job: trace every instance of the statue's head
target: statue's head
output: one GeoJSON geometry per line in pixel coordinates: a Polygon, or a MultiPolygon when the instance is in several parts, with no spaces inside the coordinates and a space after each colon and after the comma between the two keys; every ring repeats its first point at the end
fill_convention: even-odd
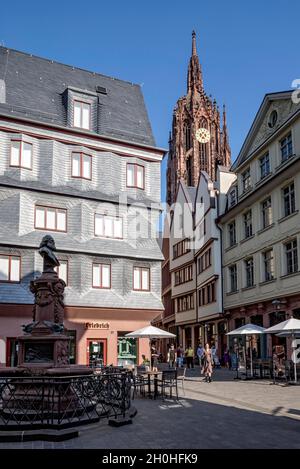
{"type": "Polygon", "coordinates": [[[49,248],[50,250],[55,251],[56,249],[55,242],[52,236],[50,235],[45,235],[42,239],[39,248],[41,248],[45,246],[49,248]]]}

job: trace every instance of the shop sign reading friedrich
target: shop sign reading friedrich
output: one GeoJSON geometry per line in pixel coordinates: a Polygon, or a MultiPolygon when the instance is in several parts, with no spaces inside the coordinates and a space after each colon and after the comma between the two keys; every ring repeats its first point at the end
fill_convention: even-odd
{"type": "Polygon", "coordinates": [[[109,329],[110,326],[109,323],[87,322],[85,324],[85,328],[88,329],[109,329]]]}

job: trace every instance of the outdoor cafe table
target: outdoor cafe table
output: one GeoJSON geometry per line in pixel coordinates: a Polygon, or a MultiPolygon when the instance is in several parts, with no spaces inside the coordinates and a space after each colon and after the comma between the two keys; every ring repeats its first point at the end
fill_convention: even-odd
{"type": "Polygon", "coordinates": [[[155,400],[158,395],[158,375],[162,374],[162,371],[146,371],[142,373],[143,375],[148,377],[148,394],[149,398],[152,398],[153,397],[155,400]],[[151,389],[151,379],[153,376],[154,392],[152,397],[151,389]]]}

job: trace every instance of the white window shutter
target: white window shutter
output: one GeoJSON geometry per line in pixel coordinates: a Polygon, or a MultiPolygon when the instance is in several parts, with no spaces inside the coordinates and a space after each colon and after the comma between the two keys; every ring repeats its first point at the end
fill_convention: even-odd
{"type": "Polygon", "coordinates": [[[58,271],[59,278],[61,278],[67,285],[67,265],[68,265],[67,261],[60,261],[60,265],[58,271]]]}
{"type": "Polygon", "coordinates": [[[72,176],[75,177],[79,177],[80,175],[80,154],[78,153],[73,153],[72,156],[72,176]]]}
{"type": "Polygon", "coordinates": [[[82,128],[86,129],[90,129],[90,105],[86,103],[82,103],[82,128]]]}
{"type": "Polygon", "coordinates": [[[95,287],[99,287],[100,285],[100,265],[98,264],[94,264],[93,267],[93,286],[95,287]]]}
{"type": "Polygon", "coordinates": [[[110,269],[111,269],[110,265],[102,265],[102,287],[105,288],[110,288],[110,269]]]}
{"type": "Polygon", "coordinates": [[[104,219],[103,215],[96,214],[95,217],[95,235],[98,236],[103,236],[104,234],[104,219]]]}
{"type": "Polygon", "coordinates": [[[36,227],[39,228],[45,228],[45,209],[40,207],[37,207],[36,210],[36,221],[35,219],[36,227]]]}
{"type": "Polygon", "coordinates": [[[142,188],[144,187],[144,168],[140,166],[137,166],[137,187],[142,188]]]}
{"type": "Polygon", "coordinates": [[[109,217],[104,217],[105,229],[105,236],[109,237],[113,237],[113,219],[109,217]]]}
{"type": "Polygon", "coordinates": [[[141,287],[140,282],[141,284],[140,279],[140,269],[136,268],[134,268],[134,289],[139,290],[141,287]]]}
{"type": "Polygon", "coordinates": [[[147,269],[142,269],[142,290],[149,290],[149,270],[147,269]]]}
{"type": "Polygon", "coordinates": [[[51,208],[47,208],[47,216],[46,221],[47,219],[47,224],[46,228],[48,229],[52,229],[52,230],[56,229],[55,222],[56,214],[56,210],[51,208]]]}
{"type": "Polygon", "coordinates": [[[11,257],[11,267],[10,280],[13,281],[19,282],[20,280],[20,258],[16,257],[11,257]]]}
{"type": "Polygon", "coordinates": [[[22,159],[21,166],[25,167],[23,168],[31,169],[32,167],[32,145],[25,142],[23,142],[22,153],[22,159]]]}
{"type": "Polygon", "coordinates": [[[57,210],[57,225],[56,229],[62,231],[66,231],[66,211],[64,210],[57,210]]]}
{"type": "Polygon", "coordinates": [[[74,104],[74,126],[77,127],[81,127],[81,103],[75,101],[74,104]]]}
{"type": "Polygon", "coordinates": [[[91,179],[91,157],[88,155],[83,155],[83,175],[82,175],[84,178],[91,179]]]}
{"type": "Polygon", "coordinates": [[[134,165],[132,164],[127,164],[127,186],[131,187],[134,186],[134,165]]]}
{"type": "Polygon", "coordinates": [[[114,221],[114,237],[117,238],[122,238],[123,236],[123,222],[122,218],[116,218],[114,221]]]}
{"type": "Polygon", "coordinates": [[[11,144],[11,159],[10,164],[13,166],[20,166],[20,148],[21,142],[17,141],[12,141],[11,144]]]}
{"type": "Polygon", "coordinates": [[[0,281],[8,281],[9,277],[9,260],[8,256],[0,256],[0,281]]]}

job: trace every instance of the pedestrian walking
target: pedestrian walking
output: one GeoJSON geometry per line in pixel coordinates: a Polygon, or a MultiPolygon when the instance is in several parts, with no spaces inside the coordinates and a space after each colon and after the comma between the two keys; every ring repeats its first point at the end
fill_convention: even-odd
{"type": "Polygon", "coordinates": [[[228,349],[226,349],[224,353],[223,359],[224,361],[224,366],[229,369],[230,367],[230,354],[228,349]]]}
{"type": "Polygon", "coordinates": [[[197,355],[199,362],[200,370],[202,367],[203,363],[204,349],[201,343],[199,343],[196,354],[197,354],[197,355]]]}
{"type": "Polygon", "coordinates": [[[190,344],[187,349],[185,351],[186,360],[187,364],[187,368],[194,368],[194,350],[190,344]]]}
{"type": "Polygon", "coordinates": [[[183,365],[183,361],[184,351],[181,344],[177,348],[176,352],[177,356],[177,367],[181,368],[183,365]]]}
{"type": "Polygon", "coordinates": [[[158,361],[159,353],[158,353],[156,348],[155,345],[152,345],[151,350],[151,362],[153,372],[158,370],[158,361]]]}
{"type": "Polygon", "coordinates": [[[212,365],[215,366],[215,359],[217,352],[215,345],[216,344],[212,344],[211,349],[212,361],[212,365]]]}
{"type": "Polygon", "coordinates": [[[171,344],[170,348],[169,348],[167,360],[170,368],[175,368],[176,360],[177,356],[176,351],[174,345],[175,344],[171,344]]]}
{"type": "Polygon", "coordinates": [[[212,374],[213,370],[212,366],[213,360],[212,355],[212,351],[208,343],[205,346],[204,353],[203,368],[203,372],[205,376],[205,381],[210,383],[212,380],[212,374]]]}

